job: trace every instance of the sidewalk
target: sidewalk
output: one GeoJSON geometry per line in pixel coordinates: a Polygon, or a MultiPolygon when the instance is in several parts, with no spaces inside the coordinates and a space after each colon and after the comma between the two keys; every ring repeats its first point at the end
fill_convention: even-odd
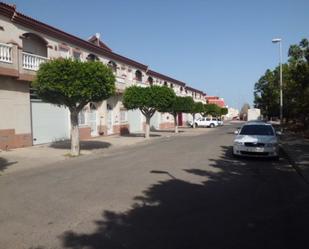
{"type": "Polygon", "coordinates": [[[307,183],[309,183],[309,139],[303,137],[299,135],[291,134],[286,134],[282,136],[281,141],[282,148],[287,157],[290,162],[300,175],[304,178],[307,183]]]}
{"type": "MultiPolygon", "coordinates": [[[[61,141],[61,142],[39,145],[23,148],[14,149],[7,151],[0,151],[0,175],[7,174],[22,170],[27,170],[32,168],[41,167],[66,160],[73,159],[69,156],[70,152],[70,141],[61,141]]],[[[159,139],[175,136],[192,136],[201,134],[211,130],[204,128],[198,128],[194,129],[190,128],[180,128],[178,134],[175,134],[173,130],[164,130],[151,132],[150,139],[146,140],[143,133],[137,134],[131,134],[122,136],[118,135],[103,137],[99,137],[88,140],[81,141],[81,155],[88,155],[96,153],[109,154],[120,149],[136,145],[142,143],[150,143],[159,139]]]]}

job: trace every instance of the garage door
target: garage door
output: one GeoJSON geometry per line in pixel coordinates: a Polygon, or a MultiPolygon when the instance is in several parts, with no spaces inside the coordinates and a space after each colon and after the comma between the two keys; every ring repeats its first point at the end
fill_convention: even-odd
{"type": "Polygon", "coordinates": [[[32,124],[33,140],[33,144],[40,144],[52,142],[62,140],[69,139],[70,135],[69,128],[69,113],[67,109],[63,107],[60,107],[39,101],[31,100],[32,116],[32,124]]]}
{"type": "Polygon", "coordinates": [[[142,113],[138,110],[131,110],[129,111],[128,112],[128,121],[129,125],[130,133],[143,132],[142,121],[142,113]]]}

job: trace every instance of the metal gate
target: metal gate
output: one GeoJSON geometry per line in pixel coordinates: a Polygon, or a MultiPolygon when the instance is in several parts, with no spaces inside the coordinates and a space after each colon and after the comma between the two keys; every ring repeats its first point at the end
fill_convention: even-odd
{"type": "Polygon", "coordinates": [[[39,100],[31,100],[32,124],[33,145],[47,143],[56,141],[68,139],[70,138],[69,123],[69,114],[68,109],[47,103],[45,103],[39,100]]]}

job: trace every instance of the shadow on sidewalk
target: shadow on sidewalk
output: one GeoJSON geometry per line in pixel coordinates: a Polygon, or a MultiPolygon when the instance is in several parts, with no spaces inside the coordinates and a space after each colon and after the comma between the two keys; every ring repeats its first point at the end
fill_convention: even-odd
{"type": "Polygon", "coordinates": [[[150,173],[170,175],[170,180],[159,181],[144,191],[143,195],[135,197],[135,203],[125,212],[115,212],[111,210],[103,210],[102,217],[95,221],[96,229],[93,233],[80,233],[72,231],[65,232],[62,237],[63,247],[68,248],[79,249],[83,248],[96,249],[179,249],[183,248],[192,249],[222,249],[226,248],[249,249],[268,249],[307,248],[309,241],[307,233],[309,221],[309,197],[298,198],[302,188],[297,181],[291,181],[291,175],[295,171],[280,168],[279,162],[260,160],[237,160],[231,157],[231,147],[222,147],[222,158],[211,161],[210,165],[197,165],[183,170],[188,174],[196,175],[206,179],[201,183],[193,183],[178,179],[167,171],[154,169],[150,173]],[[284,190],[280,184],[279,178],[284,180],[284,190]],[[214,169],[210,171],[205,169],[214,169]]]}
{"type": "MultiPolygon", "coordinates": [[[[145,137],[145,134],[143,133],[129,133],[127,134],[123,134],[120,136],[125,137],[145,137]]],[[[159,137],[162,135],[156,134],[150,134],[150,137],[159,137]]]]}
{"type": "MultiPolygon", "coordinates": [[[[111,144],[107,142],[105,142],[92,140],[90,141],[80,141],[80,149],[83,150],[91,150],[107,148],[111,146],[111,144]]],[[[55,142],[50,144],[50,147],[58,149],[69,149],[71,148],[71,144],[70,140],[65,140],[67,141],[61,141],[55,142]]]]}
{"type": "Polygon", "coordinates": [[[17,163],[17,161],[12,162],[8,162],[7,159],[0,157],[0,172],[3,171],[8,168],[8,166],[12,165],[17,163]]]}

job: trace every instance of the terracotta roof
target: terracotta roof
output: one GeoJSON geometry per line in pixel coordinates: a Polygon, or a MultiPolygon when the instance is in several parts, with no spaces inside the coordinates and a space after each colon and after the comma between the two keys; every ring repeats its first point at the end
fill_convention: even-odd
{"type": "Polygon", "coordinates": [[[220,107],[225,107],[225,103],[223,99],[208,99],[208,103],[211,104],[215,104],[219,106],[220,107]]]}
{"type": "MultiPolygon", "coordinates": [[[[68,42],[82,48],[86,49],[90,51],[107,57],[114,60],[119,61],[143,70],[147,72],[147,74],[169,81],[181,86],[185,86],[185,83],[154,71],[148,70],[148,66],[123,56],[113,52],[107,45],[100,41],[99,46],[91,42],[92,41],[98,38],[94,37],[89,38],[91,41],[87,41],[78,37],[65,32],[59,29],[53,27],[47,24],[41,22],[35,19],[16,11],[16,6],[0,2],[0,14],[1,14],[11,19],[12,22],[19,24],[23,26],[42,33],[68,42]]],[[[187,89],[196,92],[207,95],[201,91],[188,86],[186,86],[187,89]]]]}
{"type": "Polygon", "coordinates": [[[97,46],[92,43],[58,29],[46,24],[25,15],[21,13],[16,11],[16,7],[2,2],[0,2],[0,14],[1,14],[10,18],[12,22],[19,24],[23,26],[31,29],[45,34],[68,42],[88,50],[95,53],[100,54],[105,56],[136,67],[143,70],[147,70],[148,66],[125,57],[111,51],[105,48],[97,46]]]}
{"type": "Polygon", "coordinates": [[[203,95],[205,94],[201,91],[197,89],[193,88],[189,86],[186,86],[186,89],[191,91],[199,93],[203,95]]]}
{"type": "Polygon", "coordinates": [[[220,98],[217,96],[208,96],[205,98],[209,99],[218,100],[220,98]]]}
{"type": "Polygon", "coordinates": [[[90,42],[102,48],[103,49],[105,49],[109,51],[112,51],[108,46],[99,39],[94,35],[92,36],[87,40],[90,42]],[[99,40],[99,45],[96,44],[98,41],[99,40]]]}
{"type": "Polygon", "coordinates": [[[170,77],[159,73],[152,70],[148,70],[147,73],[149,75],[160,78],[161,79],[169,81],[181,86],[185,86],[186,85],[185,83],[178,80],[174,79],[170,77]]]}

